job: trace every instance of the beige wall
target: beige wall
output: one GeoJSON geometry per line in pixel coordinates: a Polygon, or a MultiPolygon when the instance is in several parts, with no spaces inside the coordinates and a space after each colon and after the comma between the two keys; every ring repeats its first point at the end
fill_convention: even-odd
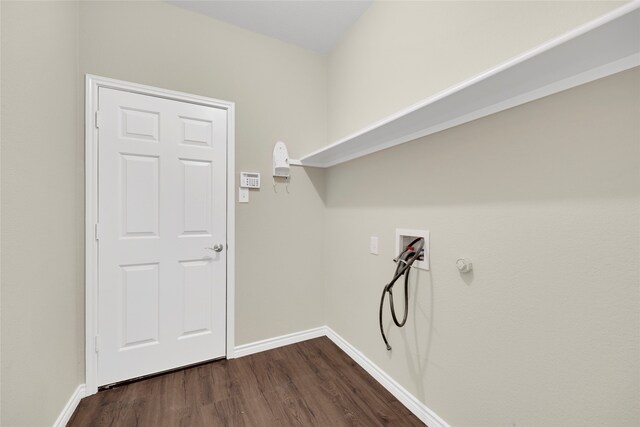
{"type": "MultiPolygon", "coordinates": [[[[636,425],[640,423],[639,356],[639,195],[638,69],[329,169],[326,178],[326,322],[452,425],[636,425]],[[413,289],[409,325],[401,330],[389,327],[393,353],[387,353],[377,330],[377,308],[382,288],[391,275],[396,227],[429,229],[432,237],[432,271],[419,273],[413,289]],[[475,273],[460,276],[453,264],[460,255],[472,258],[475,273]],[[381,255],[368,255],[368,236],[380,237],[381,255]]],[[[379,2],[373,4],[329,57],[329,138],[334,141],[621,5],[617,2],[379,2]]]]}
{"type": "Polygon", "coordinates": [[[80,74],[93,74],[233,101],[236,105],[236,171],[254,171],[262,173],[262,189],[251,192],[250,204],[236,204],[236,345],[250,342],[317,326],[323,323],[322,301],[322,232],[324,212],[322,199],[323,171],[294,169],[288,194],[282,183],[274,193],[271,175],[271,154],[276,140],[286,141],[292,157],[323,146],[326,140],[326,62],[324,57],[285,43],[263,36],[160,2],[84,2],[80,9],[80,74]]]}
{"type": "Polygon", "coordinates": [[[82,151],[77,138],[78,118],[77,4],[59,2],[37,3],[18,3],[2,2],[2,65],[2,243],[2,384],[2,425],[51,425],[78,385],[84,382],[83,359],[83,296],[81,285],[83,264],[82,249],[78,246],[82,238],[82,151]]]}
{"type": "Polygon", "coordinates": [[[335,141],[475,75],[603,14],[618,6],[624,2],[599,1],[375,1],[329,56],[329,140],[335,141]]]}
{"type": "Polygon", "coordinates": [[[4,266],[2,288],[2,425],[51,425],[78,384],[84,382],[83,155],[84,73],[88,73],[207,96],[236,102],[236,170],[262,172],[263,189],[251,192],[251,203],[236,206],[237,264],[236,299],[236,344],[242,344],[324,324],[322,300],[323,171],[294,169],[288,194],[281,183],[276,194],[271,184],[271,151],[278,138],[288,143],[292,157],[315,149],[326,142],[326,59],[320,55],[210,19],[161,2],[2,3],[2,149],[2,262],[4,266]]]}
{"type": "Polygon", "coordinates": [[[635,69],[329,169],[327,173],[326,261],[327,317],[329,325],[453,426],[568,426],[601,425],[632,426],[640,424],[640,317],[639,312],[640,254],[640,130],[637,119],[640,108],[640,69],[635,69]],[[378,331],[377,312],[381,289],[392,276],[395,227],[425,229],[431,232],[431,271],[417,273],[412,281],[409,324],[397,330],[386,311],[385,321],[393,351],[387,352],[378,331]],[[466,276],[458,273],[454,263],[462,255],[471,258],[475,270],[466,276]],[[368,236],[380,237],[380,256],[368,255],[368,236]]]}

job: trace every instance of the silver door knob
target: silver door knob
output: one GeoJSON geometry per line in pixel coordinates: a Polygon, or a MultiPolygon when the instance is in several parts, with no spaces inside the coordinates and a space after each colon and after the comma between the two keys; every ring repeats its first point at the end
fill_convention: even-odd
{"type": "Polygon", "coordinates": [[[216,244],[212,247],[207,247],[204,249],[212,250],[216,252],[220,252],[224,249],[224,245],[220,243],[219,243],[217,244],[216,244]]]}

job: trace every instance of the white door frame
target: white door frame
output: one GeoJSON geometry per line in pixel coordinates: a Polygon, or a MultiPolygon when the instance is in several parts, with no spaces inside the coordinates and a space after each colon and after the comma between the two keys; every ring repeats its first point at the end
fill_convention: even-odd
{"type": "Polygon", "coordinates": [[[97,266],[98,248],[96,236],[98,190],[97,185],[97,154],[98,130],[96,126],[96,113],[98,109],[98,89],[102,87],[173,100],[218,108],[226,109],[228,114],[227,147],[227,200],[226,204],[227,214],[227,244],[226,319],[226,357],[230,359],[234,357],[235,248],[235,104],[231,102],[122,81],[87,74],[85,89],[85,370],[86,396],[97,393],[97,366],[96,337],[98,329],[98,275],[97,266]]]}

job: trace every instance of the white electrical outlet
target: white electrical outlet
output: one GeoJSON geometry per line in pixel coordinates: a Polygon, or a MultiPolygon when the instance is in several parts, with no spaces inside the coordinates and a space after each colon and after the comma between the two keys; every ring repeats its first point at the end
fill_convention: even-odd
{"type": "Polygon", "coordinates": [[[371,236],[370,239],[370,247],[369,251],[371,254],[378,255],[379,253],[378,242],[379,244],[378,237],[376,236],[371,236]]]}

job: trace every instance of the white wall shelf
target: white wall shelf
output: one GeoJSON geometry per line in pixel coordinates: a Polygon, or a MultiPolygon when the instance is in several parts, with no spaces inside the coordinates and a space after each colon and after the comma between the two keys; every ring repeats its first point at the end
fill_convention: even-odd
{"type": "Polygon", "coordinates": [[[291,162],[302,166],[329,167],[431,134],[589,82],[640,65],[640,1],[635,0],[599,18],[459,84],[452,87],[343,139],[291,162]]]}

